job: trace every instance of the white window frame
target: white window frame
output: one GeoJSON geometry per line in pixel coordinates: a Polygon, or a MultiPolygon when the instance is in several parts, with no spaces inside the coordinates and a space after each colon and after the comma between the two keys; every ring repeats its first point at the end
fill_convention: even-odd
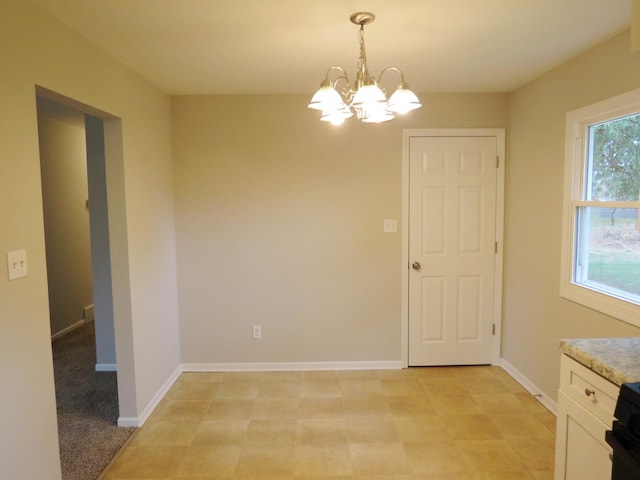
{"type": "MultiPolygon", "coordinates": [[[[583,187],[585,179],[587,138],[589,126],[640,112],[640,88],[626,93],[567,113],[566,118],[564,186],[560,296],[636,326],[640,326],[640,305],[578,284],[573,281],[574,264],[576,256],[576,240],[577,206],[594,206],[583,200],[583,187]]],[[[640,201],[635,202],[624,202],[628,208],[640,208],[640,201]]]]}

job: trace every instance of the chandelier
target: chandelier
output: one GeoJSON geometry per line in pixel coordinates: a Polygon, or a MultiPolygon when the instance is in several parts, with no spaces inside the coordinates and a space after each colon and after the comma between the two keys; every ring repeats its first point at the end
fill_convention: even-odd
{"type": "Polygon", "coordinates": [[[358,37],[360,49],[355,82],[352,86],[345,71],[341,66],[331,66],[328,70],[319,90],[314,94],[308,108],[321,111],[321,121],[326,121],[336,125],[342,124],[344,120],[353,116],[354,112],[359,120],[364,123],[379,123],[391,120],[398,114],[403,114],[421,107],[421,103],[405,82],[403,72],[395,67],[385,67],[377,78],[370,75],[367,64],[364,36],[364,26],[373,22],[375,18],[374,14],[367,12],[356,12],[350,16],[350,22],[360,26],[358,37]],[[400,82],[395,91],[387,100],[386,93],[379,85],[383,75],[389,71],[396,71],[400,76],[400,82]],[[336,71],[337,75],[333,81],[329,77],[336,71]],[[341,90],[337,89],[339,84],[343,84],[341,90]]]}

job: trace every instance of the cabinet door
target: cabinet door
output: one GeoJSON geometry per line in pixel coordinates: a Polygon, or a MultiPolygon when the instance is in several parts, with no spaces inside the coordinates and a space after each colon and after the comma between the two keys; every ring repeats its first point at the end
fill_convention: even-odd
{"type": "Polygon", "coordinates": [[[611,478],[612,463],[610,458],[611,450],[605,440],[605,431],[610,428],[566,395],[560,390],[558,400],[556,439],[555,480],[606,480],[611,478]]]}

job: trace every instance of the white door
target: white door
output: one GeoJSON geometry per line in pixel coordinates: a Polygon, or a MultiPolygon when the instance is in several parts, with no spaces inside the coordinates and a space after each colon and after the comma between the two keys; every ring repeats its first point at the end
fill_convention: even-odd
{"type": "Polygon", "coordinates": [[[409,366],[488,364],[492,362],[496,247],[497,137],[409,137],[409,214],[408,281],[409,299],[408,354],[409,366]]]}

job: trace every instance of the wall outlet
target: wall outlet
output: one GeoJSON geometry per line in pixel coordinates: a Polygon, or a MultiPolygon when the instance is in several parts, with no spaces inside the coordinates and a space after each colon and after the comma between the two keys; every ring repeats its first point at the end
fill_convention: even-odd
{"type": "Polygon", "coordinates": [[[258,339],[262,338],[262,334],[261,327],[260,325],[254,325],[252,328],[252,334],[254,339],[258,339]]]}
{"type": "Polygon", "coordinates": [[[385,219],[384,222],[383,231],[386,233],[396,233],[397,231],[397,220],[395,219],[385,219]]]}

